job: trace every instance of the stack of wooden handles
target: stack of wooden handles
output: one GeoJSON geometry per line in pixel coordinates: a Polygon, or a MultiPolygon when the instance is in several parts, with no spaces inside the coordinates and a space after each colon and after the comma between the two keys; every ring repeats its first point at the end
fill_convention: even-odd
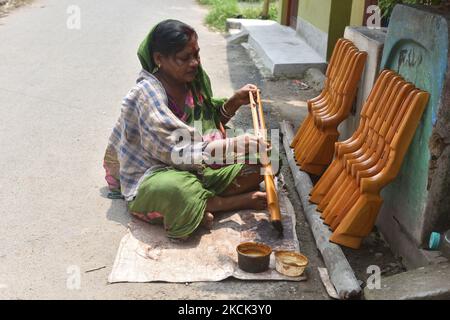
{"type": "Polygon", "coordinates": [[[358,86],[364,69],[367,53],[359,50],[351,41],[344,39],[339,39],[333,52],[327,71],[324,87],[320,95],[315,98],[308,100],[308,114],[306,118],[302,123],[293,140],[290,146],[295,150],[294,155],[297,163],[301,168],[301,170],[314,175],[321,175],[326,169],[333,159],[334,145],[338,139],[339,133],[337,129],[341,122],[348,118],[356,96],[358,86]]]}
{"type": "Polygon", "coordinates": [[[413,138],[429,99],[430,94],[417,88],[413,84],[408,82],[395,72],[390,70],[384,70],[378,78],[361,111],[359,127],[349,139],[336,143],[335,156],[331,164],[311,191],[310,202],[318,204],[317,209],[321,213],[321,217],[333,232],[329,241],[355,249],[359,248],[364,237],[368,236],[372,230],[383,202],[381,191],[385,186],[395,179],[401,168],[404,157],[413,138]]]}

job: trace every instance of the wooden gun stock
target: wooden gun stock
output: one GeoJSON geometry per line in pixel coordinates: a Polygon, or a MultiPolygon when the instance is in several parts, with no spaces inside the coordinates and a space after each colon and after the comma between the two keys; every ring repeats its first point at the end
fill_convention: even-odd
{"type": "MultiPolygon", "coordinates": [[[[280,236],[283,234],[283,229],[281,219],[281,215],[276,187],[275,185],[272,166],[269,160],[266,152],[260,152],[261,162],[265,171],[264,179],[266,188],[268,209],[270,214],[270,219],[275,229],[279,232],[280,236]]],[[[257,137],[261,137],[267,144],[267,135],[261,100],[259,90],[257,90],[257,102],[254,101],[253,95],[250,91],[249,95],[252,117],[255,134],[257,137]]]]}

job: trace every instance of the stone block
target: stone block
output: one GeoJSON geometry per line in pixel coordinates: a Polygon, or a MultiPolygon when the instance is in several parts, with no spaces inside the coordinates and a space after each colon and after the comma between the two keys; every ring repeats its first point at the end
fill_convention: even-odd
{"type": "Polygon", "coordinates": [[[359,126],[360,114],[361,110],[371,91],[379,73],[379,67],[381,60],[387,30],[386,28],[374,29],[370,29],[366,27],[347,27],[344,34],[344,38],[352,41],[359,50],[368,52],[365,68],[358,88],[357,98],[349,116],[346,120],[342,122],[338,129],[340,135],[339,139],[340,141],[348,139],[359,126]]]}
{"type": "Polygon", "coordinates": [[[384,278],[382,277],[380,282],[381,288],[378,289],[367,286],[364,290],[364,296],[366,300],[446,300],[450,299],[450,266],[447,262],[439,264],[423,267],[384,278]]]}

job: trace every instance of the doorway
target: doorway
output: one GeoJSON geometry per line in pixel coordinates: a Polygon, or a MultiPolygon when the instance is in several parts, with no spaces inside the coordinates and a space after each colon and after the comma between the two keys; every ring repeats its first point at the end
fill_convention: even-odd
{"type": "Polygon", "coordinates": [[[297,18],[298,12],[299,0],[290,0],[288,1],[287,20],[287,25],[295,30],[296,30],[297,26],[297,18]]]}

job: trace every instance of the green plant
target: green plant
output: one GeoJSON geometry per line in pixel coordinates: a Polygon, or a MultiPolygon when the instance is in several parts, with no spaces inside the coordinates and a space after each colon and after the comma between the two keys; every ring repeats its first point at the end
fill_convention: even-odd
{"type": "Polygon", "coordinates": [[[378,1],[378,5],[380,8],[382,13],[382,17],[387,19],[391,16],[392,11],[396,4],[402,4],[400,3],[409,4],[413,4],[434,5],[438,5],[443,1],[441,0],[380,0],[378,1]]]}
{"type": "MultiPolygon", "coordinates": [[[[215,30],[225,31],[226,19],[236,17],[250,19],[261,19],[262,6],[258,4],[263,2],[260,0],[248,0],[244,1],[232,0],[198,0],[198,3],[210,5],[210,10],[205,19],[206,24],[215,30]],[[241,1],[245,3],[240,4],[241,1]]],[[[269,14],[268,19],[276,20],[277,16],[277,5],[276,1],[271,1],[269,9],[269,14]]]]}
{"type": "Polygon", "coordinates": [[[215,0],[198,0],[199,3],[203,5],[212,5],[214,1],[215,0]]]}
{"type": "MultiPolygon", "coordinates": [[[[243,18],[248,19],[261,19],[261,14],[262,12],[260,7],[246,7],[248,8],[244,8],[240,11],[243,18]]],[[[278,9],[276,4],[271,4],[269,8],[268,17],[267,19],[271,20],[275,20],[277,19],[278,9]]]]}
{"type": "Polygon", "coordinates": [[[270,5],[269,12],[269,19],[272,20],[277,20],[278,14],[278,6],[276,2],[270,5]]]}
{"type": "Polygon", "coordinates": [[[210,11],[206,17],[206,23],[210,26],[216,29],[221,30],[225,30],[226,19],[229,18],[235,17],[239,15],[239,8],[236,0],[212,0],[212,7],[210,11]]]}
{"type": "Polygon", "coordinates": [[[243,18],[248,19],[258,19],[260,16],[261,10],[256,8],[245,8],[240,11],[243,18]]]}

